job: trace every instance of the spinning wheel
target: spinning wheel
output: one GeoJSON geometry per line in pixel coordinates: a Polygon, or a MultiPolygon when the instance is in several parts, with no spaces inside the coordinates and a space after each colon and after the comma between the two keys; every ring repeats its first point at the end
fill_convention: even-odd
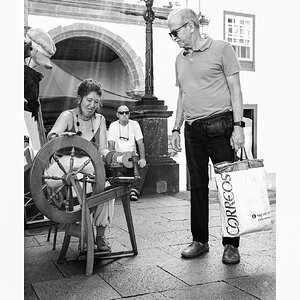
{"type": "MultiPolygon", "coordinates": [[[[82,256],[86,261],[86,275],[91,275],[93,272],[94,256],[105,258],[120,257],[131,255],[137,255],[137,248],[130,206],[129,190],[129,185],[136,180],[139,180],[138,171],[134,177],[113,177],[111,180],[114,186],[104,191],[106,178],[103,159],[93,144],[82,138],[77,136],[66,136],[56,138],[45,144],[37,154],[33,162],[30,177],[31,192],[35,203],[39,210],[47,217],[54,222],[66,224],[64,239],[58,260],[59,264],[64,262],[69,245],[71,236],[81,238],[80,249],[80,253],[82,253],[83,247],[83,240],[87,237],[87,253],[82,256]],[[106,253],[94,253],[94,235],[90,215],[91,211],[98,205],[117,198],[121,199],[126,219],[132,250],[121,251],[106,253]],[[51,162],[51,168],[56,164],[61,176],[52,175],[46,174],[51,162]],[[57,155],[58,151],[64,151],[64,157],[68,159],[67,163],[62,164],[57,155]],[[48,192],[49,180],[56,181],[56,188],[50,193],[48,192]],[[88,182],[92,185],[92,193],[88,196],[86,190],[88,182]],[[75,153],[79,151],[83,156],[83,160],[77,160],[75,153]],[[79,205],[74,206],[73,190],[77,198],[79,205]],[[93,170],[91,175],[85,170],[93,170]],[[64,194],[62,198],[60,194],[64,194]],[[79,225],[77,221],[81,221],[79,225]]],[[[132,166],[137,170],[137,157],[132,153],[113,153],[107,155],[106,163],[110,166],[122,162],[121,165],[132,166]]]]}
{"type": "Polygon", "coordinates": [[[46,217],[55,222],[68,224],[80,221],[81,217],[81,205],[73,206],[72,189],[76,195],[79,204],[82,204],[82,189],[80,183],[83,176],[87,182],[92,183],[92,195],[98,194],[104,190],[105,184],[105,170],[102,158],[98,150],[89,141],[77,136],[66,136],[53,139],[44,145],[37,154],[32,164],[30,179],[31,193],[37,207],[46,217]],[[62,172],[63,176],[52,176],[45,173],[50,165],[50,160],[59,167],[62,172]],[[69,164],[67,168],[60,163],[56,154],[60,150],[64,150],[64,154],[70,155],[69,164]],[[76,150],[84,153],[86,160],[78,167],[73,169],[76,150]],[[47,193],[47,180],[57,180],[59,183],[59,187],[55,189],[52,194],[47,193]],[[83,171],[88,164],[93,164],[94,174],[88,174],[83,171]],[[58,199],[63,191],[65,195],[65,200],[58,199]]]}

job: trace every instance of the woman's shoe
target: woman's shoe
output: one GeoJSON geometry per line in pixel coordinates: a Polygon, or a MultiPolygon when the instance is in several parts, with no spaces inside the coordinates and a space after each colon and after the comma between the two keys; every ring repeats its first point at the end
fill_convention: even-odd
{"type": "Polygon", "coordinates": [[[83,245],[83,250],[81,253],[80,246],[80,242],[79,240],[78,250],[79,254],[86,254],[87,252],[87,244],[85,241],[83,245]]]}
{"type": "Polygon", "coordinates": [[[96,244],[99,252],[110,252],[111,250],[111,245],[110,247],[109,243],[104,235],[102,236],[96,236],[96,244]]]}
{"type": "MultiPolygon", "coordinates": [[[[80,244],[81,246],[80,241],[79,239],[78,250],[79,254],[81,254],[86,255],[87,251],[87,242],[84,242],[83,246],[83,250],[81,253],[80,248],[80,244]]],[[[94,251],[98,250],[97,249],[96,245],[94,245],[94,251]]]]}
{"type": "Polygon", "coordinates": [[[137,201],[138,199],[138,194],[137,190],[133,189],[131,189],[130,192],[130,200],[133,201],[137,201]]]}

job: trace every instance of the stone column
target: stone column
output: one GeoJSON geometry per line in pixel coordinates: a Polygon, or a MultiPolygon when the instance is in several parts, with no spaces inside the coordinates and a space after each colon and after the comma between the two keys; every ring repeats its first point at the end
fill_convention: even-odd
{"type": "Polygon", "coordinates": [[[131,118],[139,122],[144,136],[146,159],[148,166],[148,172],[144,183],[142,192],[143,194],[164,193],[179,192],[179,165],[168,155],[168,141],[167,118],[171,116],[172,112],[167,110],[167,106],[162,103],[165,101],[158,100],[151,104],[143,104],[142,99],[134,109],[131,114],[131,118]]]}

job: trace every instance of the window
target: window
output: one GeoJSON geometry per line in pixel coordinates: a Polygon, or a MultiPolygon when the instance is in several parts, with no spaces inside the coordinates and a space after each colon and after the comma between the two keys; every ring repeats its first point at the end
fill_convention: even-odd
{"type": "Polygon", "coordinates": [[[243,70],[254,71],[255,61],[254,59],[255,55],[254,47],[255,35],[255,15],[224,11],[224,40],[229,42],[232,46],[240,62],[241,66],[243,70]]]}

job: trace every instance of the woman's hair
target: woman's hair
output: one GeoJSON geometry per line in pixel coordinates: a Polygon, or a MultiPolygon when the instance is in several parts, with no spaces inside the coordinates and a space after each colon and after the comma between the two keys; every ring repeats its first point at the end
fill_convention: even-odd
{"type": "Polygon", "coordinates": [[[84,97],[88,95],[89,93],[94,92],[99,95],[100,99],[102,95],[102,88],[101,84],[97,81],[93,79],[85,79],[78,85],[77,92],[77,97],[74,104],[78,106],[83,98],[84,97]]]}

